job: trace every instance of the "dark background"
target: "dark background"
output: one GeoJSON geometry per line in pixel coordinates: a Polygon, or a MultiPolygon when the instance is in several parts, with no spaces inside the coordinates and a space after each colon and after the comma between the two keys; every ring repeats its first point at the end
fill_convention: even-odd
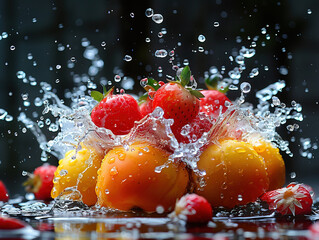
{"type": "MultiPolygon", "coordinates": [[[[34,168],[44,163],[40,160],[41,151],[35,138],[30,131],[23,133],[23,125],[16,120],[21,110],[29,116],[40,114],[43,108],[36,108],[33,102],[35,97],[41,96],[39,83],[43,81],[50,83],[59,97],[70,103],[65,93],[78,86],[77,81],[91,81],[97,84],[106,80],[114,82],[114,75],[119,73],[124,78],[135,80],[134,91],[126,90],[138,95],[141,90],[139,79],[150,76],[163,81],[166,74],[175,75],[167,57],[162,59],[154,57],[155,50],[160,49],[175,50],[175,64],[183,64],[184,59],[188,59],[192,72],[202,88],[204,72],[214,65],[219,69],[225,68],[224,77],[236,64],[228,59],[243,46],[249,47],[256,36],[256,55],[246,61],[246,70],[242,75],[241,81],[249,81],[253,89],[247,97],[248,101],[256,104],[255,92],[281,79],[286,81],[287,87],[283,92],[278,94],[279,98],[289,106],[292,100],[302,103],[304,120],[297,131],[288,132],[285,125],[278,130],[284,139],[296,138],[291,144],[294,157],[283,156],[287,165],[287,181],[298,181],[308,183],[319,191],[318,162],[318,150],[311,148],[307,150],[314,155],[305,158],[300,155],[300,137],[310,137],[312,146],[318,142],[318,116],[319,86],[318,79],[319,57],[319,4],[317,0],[309,1],[286,0],[276,1],[265,0],[247,1],[230,0],[194,1],[171,0],[167,1],[108,1],[104,0],[88,1],[71,0],[63,1],[8,0],[0,2],[0,36],[5,37],[5,31],[9,36],[0,40],[0,109],[4,109],[14,117],[13,121],[0,121],[0,177],[8,186],[11,194],[22,192],[21,184],[25,178],[21,171],[32,172],[34,168]],[[92,62],[82,56],[84,51],[83,38],[87,39],[98,52],[99,59],[104,63],[96,75],[88,72],[92,62]],[[145,16],[145,10],[150,7],[165,17],[163,23],[157,24],[145,16]],[[24,71],[28,77],[36,78],[37,86],[23,83],[16,75],[18,71],[24,71]],[[259,75],[252,79],[248,77],[251,68],[259,68],[259,75]],[[27,92],[31,104],[28,108],[24,106],[22,96],[27,92]],[[134,59],[128,63],[122,59],[127,53],[134,59]],[[167,32],[161,39],[157,36],[164,27],[167,32]],[[201,33],[207,38],[203,43],[197,40],[201,33]],[[282,75],[279,70],[283,66],[289,73],[282,75]],[[163,77],[158,72],[158,66],[163,68],[163,77]],[[269,39],[261,31],[262,27],[266,29],[269,39]],[[203,47],[205,52],[198,51],[198,47],[203,47]],[[76,60],[72,66],[71,57],[76,60]],[[213,26],[215,22],[219,23],[218,27],[213,26]],[[145,38],[150,38],[150,42],[146,42],[145,38]],[[291,179],[295,172],[296,177],[291,179]]],[[[238,91],[229,92],[229,97],[233,100],[240,96],[238,91]]],[[[49,157],[48,163],[57,164],[56,157],[49,157]]],[[[47,136],[50,140],[54,135],[47,131],[47,136]]]]}

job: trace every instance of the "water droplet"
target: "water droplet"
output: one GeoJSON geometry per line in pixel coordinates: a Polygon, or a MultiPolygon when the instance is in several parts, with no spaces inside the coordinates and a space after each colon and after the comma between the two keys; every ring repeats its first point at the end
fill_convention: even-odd
{"type": "Polygon", "coordinates": [[[242,195],[238,195],[238,201],[242,201],[243,199],[242,195]]]}
{"type": "Polygon", "coordinates": [[[109,195],[108,194],[110,193],[108,189],[106,189],[105,192],[105,194],[109,195]]]}
{"type": "Polygon", "coordinates": [[[134,13],[132,11],[130,14],[131,19],[132,18],[134,18],[134,13]]]}
{"type": "Polygon", "coordinates": [[[198,41],[201,42],[205,42],[206,39],[204,35],[199,35],[198,37],[198,41]]]}
{"type": "Polygon", "coordinates": [[[312,14],[312,10],[310,9],[308,9],[307,12],[307,14],[310,14],[308,15],[312,14]]]}
{"type": "Polygon", "coordinates": [[[282,66],[279,68],[279,73],[282,75],[287,75],[288,73],[288,69],[286,67],[282,66]]]}
{"type": "Polygon", "coordinates": [[[164,49],[159,49],[161,50],[156,50],[155,55],[156,57],[163,58],[167,56],[167,51],[164,49]]]}
{"type": "Polygon", "coordinates": [[[296,177],[296,173],[295,172],[291,172],[290,174],[290,178],[293,179],[297,178],[296,177]]]}
{"type": "Polygon", "coordinates": [[[217,22],[214,22],[214,27],[219,27],[219,22],[215,21],[217,22]]]}
{"type": "Polygon", "coordinates": [[[61,69],[61,65],[56,65],[56,69],[61,69]]]}
{"type": "Polygon", "coordinates": [[[249,93],[251,89],[251,85],[247,82],[243,82],[242,84],[241,82],[240,88],[243,93],[249,93]]]}
{"type": "Polygon", "coordinates": [[[146,38],[145,40],[146,42],[150,42],[151,41],[150,38],[146,38]]]}
{"type": "Polygon", "coordinates": [[[183,65],[187,66],[188,64],[189,66],[189,60],[188,59],[184,59],[183,61],[183,65]]]}
{"type": "Polygon", "coordinates": [[[200,46],[199,48],[198,46],[198,51],[200,52],[204,52],[204,48],[200,46]]]}
{"type": "Polygon", "coordinates": [[[15,46],[13,45],[11,45],[10,48],[10,50],[15,50],[15,46]]]}
{"type": "Polygon", "coordinates": [[[27,54],[27,59],[30,60],[34,59],[33,58],[32,54],[30,53],[27,54]]]}
{"type": "Polygon", "coordinates": [[[259,74],[259,69],[257,68],[253,68],[250,73],[249,76],[251,78],[253,78],[259,74]]]}
{"type": "Polygon", "coordinates": [[[16,73],[18,79],[23,79],[27,76],[26,75],[24,71],[18,71],[17,74],[16,73]]]}
{"type": "Polygon", "coordinates": [[[76,60],[76,58],[75,57],[71,57],[70,60],[71,62],[75,62],[76,60]]]}
{"type": "Polygon", "coordinates": [[[132,58],[130,55],[125,55],[124,60],[124,61],[129,62],[133,59],[132,58]]]}
{"type": "Polygon", "coordinates": [[[147,8],[145,12],[145,15],[148,17],[152,17],[154,13],[153,9],[151,8],[147,8]]]}
{"type": "Polygon", "coordinates": [[[155,14],[152,16],[152,20],[156,23],[159,24],[163,22],[163,16],[160,14],[155,14]]]}
{"type": "Polygon", "coordinates": [[[165,210],[163,206],[160,205],[156,207],[156,211],[159,215],[160,214],[164,213],[165,210]]]}
{"type": "Polygon", "coordinates": [[[118,171],[116,167],[114,166],[110,171],[110,175],[112,176],[116,176],[118,173],[118,171]]]}
{"type": "Polygon", "coordinates": [[[115,75],[114,78],[115,83],[116,82],[120,82],[121,80],[121,76],[119,75],[115,75]]]}
{"type": "Polygon", "coordinates": [[[22,176],[27,176],[28,174],[28,172],[24,171],[22,171],[22,176]]]}
{"type": "Polygon", "coordinates": [[[63,169],[59,172],[60,176],[64,176],[68,174],[68,171],[64,169],[63,169]]]}
{"type": "Polygon", "coordinates": [[[161,32],[159,32],[158,35],[159,38],[162,38],[163,37],[163,33],[161,32]]]}
{"type": "Polygon", "coordinates": [[[267,30],[266,32],[266,28],[262,28],[261,31],[262,34],[266,34],[267,30]]]}
{"type": "Polygon", "coordinates": [[[6,32],[2,32],[2,38],[4,39],[8,37],[8,33],[6,32]]]}
{"type": "Polygon", "coordinates": [[[33,23],[36,23],[37,21],[36,17],[35,19],[34,17],[32,20],[33,23]]]}

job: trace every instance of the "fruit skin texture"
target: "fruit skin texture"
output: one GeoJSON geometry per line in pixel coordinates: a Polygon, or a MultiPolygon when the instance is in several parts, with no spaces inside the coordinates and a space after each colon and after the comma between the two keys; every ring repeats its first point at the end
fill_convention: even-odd
{"type": "Polygon", "coordinates": [[[312,210],[312,205],[313,201],[311,196],[308,190],[301,185],[303,184],[289,184],[287,187],[267,192],[262,195],[261,199],[269,204],[269,209],[274,210],[278,213],[282,215],[299,215],[310,214],[312,210]]]}
{"type": "Polygon", "coordinates": [[[266,168],[269,178],[269,186],[268,191],[277,189],[282,187],[285,183],[285,164],[283,159],[280,153],[278,148],[274,147],[271,143],[268,143],[264,141],[259,141],[252,143],[252,144],[256,152],[261,156],[262,156],[265,162],[267,169],[266,168]]]}
{"type": "Polygon", "coordinates": [[[59,165],[55,173],[54,186],[51,193],[52,198],[58,197],[66,188],[75,187],[81,194],[83,203],[90,206],[95,204],[97,200],[95,189],[97,177],[97,172],[100,167],[103,157],[103,156],[95,151],[92,147],[88,147],[81,143],[81,149],[76,153],[75,149],[70,151],[66,153],[64,158],[59,161],[59,165]]]}
{"type": "Polygon", "coordinates": [[[103,207],[108,207],[118,209],[124,211],[128,211],[134,208],[140,208],[147,212],[154,212],[159,205],[163,207],[165,211],[172,210],[177,199],[185,194],[189,179],[188,172],[181,164],[171,162],[164,168],[159,173],[155,172],[155,168],[164,164],[168,159],[169,153],[161,149],[155,147],[145,142],[136,142],[130,145],[127,152],[123,147],[116,147],[108,152],[104,158],[100,169],[98,172],[98,177],[96,191],[98,198],[98,204],[103,207]]]}
{"type": "Polygon", "coordinates": [[[146,100],[141,103],[140,103],[139,107],[142,118],[151,113],[153,109],[152,108],[153,100],[152,100],[149,98],[146,99],[146,100]]]}
{"type": "Polygon", "coordinates": [[[182,219],[185,218],[185,220],[189,223],[206,223],[212,219],[212,217],[213,211],[211,206],[207,200],[203,197],[196,194],[188,194],[179,199],[175,206],[174,212],[170,213],[170,217],[177,217],[182,219]]]}
{"type": "Polygon", "coordinates": [[[0,201],[7,202],[9,200],[9,196],[6,188],[3,182],[0,180],[0,201]]]}
{"type": "Polygon", "coordinates": [[[200,112],[203,112],[207,114],[207,115],[211,115],[215,117],[217,117],[219,113],[221,105],[222,107],[222,113],[224,113],[227,109],[227,107],[225,107],[225,103],[226,101],[231,102],[224,93],[222,93],[216,90],[201,90],[203,91],[199,91],[206,97],[200,99],[200,112]]]}
{"type": "Polygon", "coordinates": [[[154,96],[153,103],[153,110],[157,107],[161,107],[164,111],[164,117],[167,119],[174,119],[174,122],[171,128],[177,140],[180,141],[184,138],[180,133],[183,126],[191,122],[197,116],[199,111],[200,101],[187,90],[180,84],[175,82],[170,82],[160,87],[156,92],[154,96]]]}
{"type": "Polygon", "coordinates": [[[95,125],[99,127],[103,127],[109,129],[116,135],[123,135],[128,133],[134,125],[134,121],[138,121],[142,118],[137,101],[130,95],[127,94],[113,95],[111,91],[103,100],[94,107],[91,114],[91,118],[95,125]]]}
{"type": "Polygon", "coordinates": [[[5,217],[1,217],[0,215],[0,230],[9,230],[20,229],[26,227],[25,223],[17,219],[13,218],[5,217]]]}
{"type": "MultiPolygon", "coordinates": [[[[243,205],[254,201],[268,189],[269,185],[269,179],[265,168],[265,164],[262,158],[257,153],[249,143],[233,140],[222,140],[219,145],[211,144],[203,151],[197,165],[199,170],[206,170],[206,175],[203,177],[207,184],[203,188],[197,187],[194,192],[204,197],[208,200],[213,207],[223,206],[227,208],[232,208],[237,205],[243,205]]],[[[193,173],[194,181],[197,182],[198,177],[193,173]]]]}
{"type": "Polygon", "coordinates": [[[52,165],[46,164],[43,165],[35,169],[33,173],[29,178],[24,184],[26,186],[26,190],[34,193],[36,199],[41,200],[50,200],[51,198],[50,192],[51,192],[53,185],[54,172],[56,171],[57,167],[52,165]]]}

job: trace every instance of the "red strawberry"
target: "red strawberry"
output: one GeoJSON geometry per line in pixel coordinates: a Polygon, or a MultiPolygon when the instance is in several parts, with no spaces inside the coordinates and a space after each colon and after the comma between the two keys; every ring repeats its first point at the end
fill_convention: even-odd
{"type": "Polygon", "coordinates": [[[24,183],[24,187],[25,185],[28,192],[33,192],[35,196],[36,199],[41,200],[47,200],[51,199],[51,191],[53,187],[53,183],[54,173],[57,169],[56,166],[54,166],[47,164],[45,164],[41,166],[37,168],[36,168],[33,174],[30,174],[28,180],[24,183]]]}
{"type": "Polygon", "coordinates": [[[145,100],[144,100],[139,103],[139,107],[142,117],[142,118],[151,113],[152,111],[152,104],[153,100],[152,100],[147,96],[145,100]]]}
{"type": "Polygon", "coordinates": [[[300,184],[289,184],[287,187],[267,192],[262,195],[261,199],[269,204],[269,209],[274,209],[278,213],[282,215],[299,215],[310,214],[312,210],[312,205],[313,201],[309,192],[309,191],[300,184]]]}
{"type": "Polygon", "coordinates": [[[9,196],[6,188],[3,182],[1,180],[0,183],[0,201],[1,201],[5,202],[9,200],[9,196]]]}
{"type": "Polygon", "coordinates": [[[128,133],[134,125],[134,121],[138,121],[142,118],[137,101],[130,95],[126,94],[113,95],[114,87],[111,90],[103,95],[103,94],[96,91],[92,91],[91,96],[99,102],[93,109],[91,115],[92,120],[96,126],[106,128],[112,131],[116,135],[123,135],[128,133]]]}
{"type": "Polygon", "coordinates": [[[212,208],[208,201],[203,197],[196,194],[187,194],[184,196],[176,203],[174,211],[170,215],[170,217],[176,217],[187,220],[188,223],[206,223],[212,219],[212,215],[213,213],[212,208]]]}
{"type": "Polygon", "coordinates": [[[1,217],[0,215],[0,230],[11,230],[24,228],[26,225],[21,221],[17,219],[13,218],[5,217],[1,217]]]}
{"type": "Polygon", "coordinates": [[[227,109],[228,108],[224,105],[226,101],[231,102],[224,93],[220,92],[216,90],[202,90],[201,92],[205,97],[200,99],[200,112],[204,112],[208,115],[213,115],[211,116],[217,117],[220,111],[222,108],[221,112],[224,113],[227,109]]]}
{"type": "Polygon", "coordinates": [[[186,143],[193,142],[199,139],[203,134],[204,133],[209,131],[213,125],[213,123],[208,116],[204,113],[199,113],[193,121],[187,125],[186,125],[182,128],[181,135],[181,142],[186,143]],[[186,133],[187,133],[187,135],[183,134],[186,133]]]}
{"type": "Polygon", "coordinates": [[[199,91],[193,90],[185,87],[190,81],[191,74],[188,66],[182,70],[180,77],[180,81],[170,82],[160,87],[156,92],[154,96],[153,103],[153,110],[157,107],[161,107],[164,111],[164,117],[168,119],[172,119],[175,121],[171,127],[173,133],[178,141],[182,141],[183,137],[180,132],[183,126],[191,122],[195,119],[198,114],[200,104],[198,98],[203,97],[199,91]]]}

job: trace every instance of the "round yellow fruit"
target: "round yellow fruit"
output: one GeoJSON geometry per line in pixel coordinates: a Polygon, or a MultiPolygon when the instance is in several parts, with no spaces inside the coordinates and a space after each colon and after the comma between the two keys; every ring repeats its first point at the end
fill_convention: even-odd
{"type": "Polygon", "coordinates": [[[265,162],[268,175],[269,179],[269,186],[268,191],[277,189],[282,188],[285,183],[285,164],[283,159],[280,153],[278,148],[274,147],[271,143],[266,142],[262,140],[257,141],[251,142],[256,152],[261,156],[262,156],[265,162]]]}
{"type": "Polygon", "coordinates": [[[147,212],[155,212],[157,207],[161,206],[163,211],[167,211],[172,210],[175,204],[176,200],[185,194],[189,179],[188,171],[182,163],[169,162],[168,166],[159,171],[155,171],[157,167],[161,166],[168,161],[169,153],[161,149],[144,142],[137,142],[129,146],[128,151],[121,147],[117,147],[109,151],[104,158],[98,174],[96,193],[98,197],[98,204],[102,207],[106,207],[118,209],[124,211],[128,211],[135,208],[139,208],[147,212]]]}
{"type": "MultiPolygon", "coordinates": [[[[95,193],[95,189],[97,178],[97,172],[100,167],[103,157],[95,151],[92,147],[88,147],[81,143],[81,149],[77,151],[76,150],[72,150],[66,153],[64,158],[59,161],[59,165],[55,173],[54,184],[51,194],[52,198],[56,198],[62,193],[63,198],[63,193],[68,194],[65,190],[68,188],[74,188],[81,194],[81,198],[82,202],[90,206],[96,204],[97,198],[95,193]]],[[[74,197],[77,194],[73,193],[74,197]]],[[[71,193],[71,200],[73,198],[71,193]]]]}
{"type": "MultiPolygon", "coordinates": [[[[197,165],[199,170],[203,170],[207,173],[203,177],[206,184],[203,188],[198,186],[194,189],[196,193],[204,197],[210,202],[213,207],[223,206],[227,208],[232,208],[237,205],[243,205],[254,201],[268,189],[269,185],[269,180],[264,161],[260,155],[256,152],[251,144],[245,142],[233,140],[224,140],[219,143],[219,145],[213,144],[208,145],[201,155],[197,165]]],[[[198,176],[194,174],[195,182],[199,181],[198,176]]]]}

